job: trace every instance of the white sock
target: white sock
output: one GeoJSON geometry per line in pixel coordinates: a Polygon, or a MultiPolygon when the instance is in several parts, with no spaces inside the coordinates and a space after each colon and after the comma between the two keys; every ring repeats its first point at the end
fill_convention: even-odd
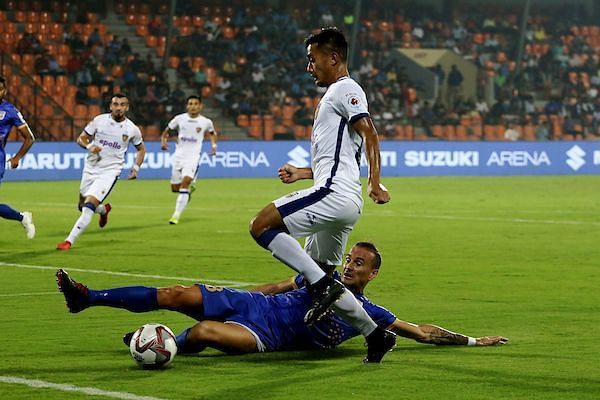
{"type": "Polygon", "coordinates": [[[90,223],[92,219],[93,215],[93,211],[87,207],[83,207],[82,210],[81,215],[73,227],[69,235],[66,240],[73,244],[78,237],[80,236],[90,223]]]}
{"type": "Polygon", "coordinates": [[[268,247],[274,257],[278,259],[299,273],[303,275],[310,284],[313,284],[325,276],[325,273],[312,258],[308,255],[297,241],[289,235],[285,233],[279,233],[272,240],[268,247]]]}
{"type": "Polygon", "coordinates": [[[189,190],[187,189],[181,189],[177,198],[176,203],[175,211],[175,215],[179,216],[183,212],[187,205],[189,201],[189,190]]]}
{"type": "Polygon", "coordinates": [[[104,215],[106,212],[105,206],[102,204],[101,204],[96,207],[95,212],[97,214],[104,215]]]}
{"type": "Polygon", "coordinates": [[[377,325],[360,304],[359,302],[350,291],[346,288],[342,296],[331,306],[342,318],[360,331],[365,337],[372,333],[377,327],[377,325]]]}

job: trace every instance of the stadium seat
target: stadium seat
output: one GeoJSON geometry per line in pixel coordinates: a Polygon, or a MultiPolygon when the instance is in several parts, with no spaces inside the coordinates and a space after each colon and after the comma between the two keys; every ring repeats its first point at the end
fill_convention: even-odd
{"type": "Polygon", "coordinates": [[[246,128],[250,126],[250,124],[248,115],[244,114],[239,114],[236,118],[236,125],[239,127],[246,128]]]}
{"type": "Polygon", "coordinates": [[[144,140],[159,140],[161,135],[161,131],[159,127],[155,124],[151,124],[153,125],[148,125],[143,129],[142,133],[144,140]]]}
{"type": "Polygon", "coordinates": [[[262,118],[260,115],[255,114],[250,116],[250,124],[249,135],[254,138],[262,138],[263,133],[262,118]]]}
{"type": "Polygon", "coordinates": [[[264,129],[263,132],[263,138],[268,141],[273,140],[274,136],[275,123],[273,115],[264,115],[263,118],[264,129]]]}

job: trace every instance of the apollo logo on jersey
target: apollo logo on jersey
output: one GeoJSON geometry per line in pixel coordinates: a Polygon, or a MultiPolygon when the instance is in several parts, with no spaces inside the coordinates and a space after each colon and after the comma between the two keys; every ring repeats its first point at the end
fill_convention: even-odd
{"type": "Polygon", "coordinates": [[[120,144],[116,142],[108,141],[104,139],[100,139],[99,142],[103,147],[108,147],[119,150],[122,148],[120,144]]]}

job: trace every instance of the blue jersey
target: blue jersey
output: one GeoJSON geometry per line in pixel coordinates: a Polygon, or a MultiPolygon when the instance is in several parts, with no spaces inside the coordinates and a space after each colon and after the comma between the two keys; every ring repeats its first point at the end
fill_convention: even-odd
{"type": "MultiPolygon", "coordinates": [[[[256,333],[268,351],[287,350],[319,349],[332,348],[347,340],[361,333],[330,310],[321,320],[312,326],[307,326],[304,322],[304,317],[311,305],[311,295],[305,287],[285,293],[271,296],[260,293],[203,285],[199,285],[203,296],[203,312],[201,318],[211,320],[236,322],[247,327],[256,333]]],[[[363,294],[353,293],[358,300],[377,325],[383,328],[389,327],[397,317],[389,311],[369,301],[363,294]]],[[[296,278],[297,285],[302,286],[302,276],[296,278]]]]}
{"type": "Polygon", "coordinates": [[[27,124],[26,123],[21,113],[16,109],[14,105],[4,100],[0,101],[0,179],[2,179],[5,170],[6,160],[5,148],[7,140],[13,126],[20,127],[27,124]]]}

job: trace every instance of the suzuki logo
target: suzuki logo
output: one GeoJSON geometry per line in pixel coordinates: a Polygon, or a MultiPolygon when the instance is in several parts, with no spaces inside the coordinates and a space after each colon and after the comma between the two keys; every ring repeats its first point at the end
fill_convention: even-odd
{"type": "Polygon", "coordinates": [[[290,158],[288,163],[300,168],[309,167],[311,162],[306,158],[311,155],[304,148],[298,145],[287,154],[290,158]]]}
{"type": "Polygon", "coordinates": [[[584,157],[587,154],[579,146],[575,145],[566,152],[567,156],[569,157],[566,162],[575,172],[582,167],[586,163],[584,157]]]}

